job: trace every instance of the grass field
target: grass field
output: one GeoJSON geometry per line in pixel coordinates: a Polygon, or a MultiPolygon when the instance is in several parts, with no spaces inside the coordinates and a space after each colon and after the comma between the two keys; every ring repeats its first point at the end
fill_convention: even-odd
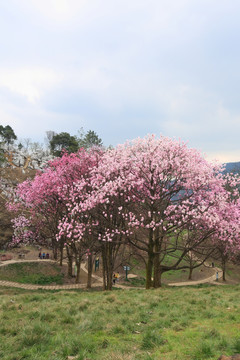
{"type": "Polygon", "coordinates": [[[24,263],[20,262],[19,263],[15,263],[0,267],[0,280],[12,281],[21,283],[38,284],[44,285],[57,284],[63,284],[64,275],[61,271],[61,267],[56,264],[48,263],[28,262],[24,263]]]}
{"type": "Polygon", "coordinates": [[[63,291],[55,292],[39,291],[31,292],[18,289],[0,288],[0,310],[1,314],[0,327],[0,360],[19,360],[23,359],[50,360],[64,360],[71,356],[78,360],[98,359],[115,360],[171,360],[175,359],[186,360],[208,360],[218,359],[221,353],[228,354],[240,353],[240,314],[239,310],[240,300],[240,285],[234,286],[209,286],[182,288],[164,288],[157,290],[116,290],[112,292],[90,291],[63,291]]]}
{"type": "MultiPolygon", "coordinates": [[[[167,284],[173,282],[182,282],[188,281],[189,273],[189,269],[183,269],[177,271],[173,270],[163,273],[162,278],[162,283],[167,284]]],[[[144,263],[141,259],[132,257],[129,263],[131,270],[131,272],[137,275],[139,279],[145,278],[146,272],[144,263]]],[[[210,267],[202,266],[199,267],[193,270],[192,280],[198,280],[202,279],[207,278],[214,274],[214,270],[210,267]]],[[[173,262],[173,260],[169,255],[164,262],[165,265],[171,265],[173,262]]],[[[232,272],[233,277],[237,279],[237,274],[239,273],[239,269],[236,269],[235,273],[232,272]]],[[[144,287],[144,282],[138,281],[138,286],[142,284],[144,287]]],[[[184,260],[181,265],[188,264],[184,260]]],[[[136,284],[131,281],[134,285],[136,284]]]]}

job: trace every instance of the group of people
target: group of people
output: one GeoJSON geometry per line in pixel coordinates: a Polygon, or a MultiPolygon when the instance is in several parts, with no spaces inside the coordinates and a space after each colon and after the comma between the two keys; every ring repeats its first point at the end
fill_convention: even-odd
{"type": "Polygon", "coordinates": [[[49,253],[46,254],[45,252],[41,253],[40,251],[39,253],[39,259],[49,259],[50,257],[49,258],[49,253]]]}
{"type": "Polygon", "coordinates": [[[115,282],[120,280],[119,279],[120,276],[118,272],[116,274],[114,271],[113,276],[113,284],[117,283],[115,282]]]}

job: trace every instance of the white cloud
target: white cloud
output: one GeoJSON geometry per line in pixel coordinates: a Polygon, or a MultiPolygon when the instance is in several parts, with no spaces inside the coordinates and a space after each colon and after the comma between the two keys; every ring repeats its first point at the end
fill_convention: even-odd
{"type": "Polygon", "coordinates": [[[69,21],[73,18],[79,13],[83,10],[88,0],[29,0],[21,0],[21,7],[24,7],[27,11],[31,11],[32,13],[37,14],[50,21],[58,22],[60,23],[69,21]]]}
{"type": "Polygon", "coordinates": [[[235,0],[231,2],[202,0],[198,2],[190,0],[49,0],[8,0],[0,3],[0,32],[1,36],[0,81],[1,118],[15,128],[17,132],[25,128],[28,137],[40,135],[41,129],[64,130],[74,134],[77,128],[83,126],[106,134],[106,143],[122,142],[126,139],[152,132],[181,138],[192,146],[202,150],[215,157],[225,160],[224,156],[240,159],[238,135],[240,131],[240,109],[238,95],[240,90],[239,75],[240,50],[236,45],[240,28],[239,21],[240,2],[235,0]]]}
{"type": "Polygon", "coordinates": [[[44,68],[36,68],[26,67],[24,68],[12,68],[14,69],[6,68],[0,68],[0,87],[5,87],[10,90],[10,91],[26,98],[28,102],[32,103],[36,103],[40,99],[44,92],[57,85],[61,80],[61,76],[50,69],[44,68]]]}
{"type": "Polygon", "coordinates": [[[111,83],[111,78],[107,76],[107,74],[97,66],[87,66],[83,68],[75,71],[76,72],[69,72],[67,75],[68,81],[79,89],[84,90],[90,91],[94,93],[99,93],[99,94],[103,91],[108,89],[111,83]]]}
{"type": "Polygon", "coordinates": [[[208,151],[208,152],[205,156],[205,158],[209,161],[214,161],[216,160],[221,163],[234,162],[239,162],[240,160],[240,151],[220,151],[216,152],[212,151],[208,151]]]}

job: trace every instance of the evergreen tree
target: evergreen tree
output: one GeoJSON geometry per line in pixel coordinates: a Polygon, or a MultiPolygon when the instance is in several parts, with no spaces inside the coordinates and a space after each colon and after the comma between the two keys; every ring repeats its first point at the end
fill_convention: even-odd
{"type": "Polygon", "coordinates": [[[78,151],[79,146],[77,141],[75,137],[66,132],[62,132],[53,136],[51,141],[50,142],[50,146],[52,154],[56,156],[61,156],[61,154],[63,151],[64,150],[68,152],[69,153],[73,153],[78,151]]]}
{"type": "Polygon", "coordinates": [[[14,142],[17,138],[17,137],[14,132],[14,130],[8,125],[4,127],[5,126],[0,125],[0,134],[2,141],[8,145],[8,146],[14,142]]]}
{"type": "Polygon", "coordinates": [[[81,129],[79,133],[80,133],[80,136],[81,137],[77,138],[79,145],[80,148],[83,148],[88,149],[94,146],[101,147],[103,146],[103,143],[101,138],[97,135],[95,131],[90,130],[85,134],[83,130],[81,129]]]}

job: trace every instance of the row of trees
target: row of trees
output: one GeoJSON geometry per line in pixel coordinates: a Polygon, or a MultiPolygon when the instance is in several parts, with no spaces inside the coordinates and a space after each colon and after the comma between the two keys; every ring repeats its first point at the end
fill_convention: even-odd
{"type": "Polygon", "coordinates": [[[86,133],[83,131],[82,127],[77,136],[72,136],[66,132],[62,132],[58,134],[54,132],[50,131],[46,132],[48,142],[51,152],[54,156],[61,156],[63,149],[69,153],[75,153],[81,148],[89,149],[94,146],[102,147],[103,145],[102,141],[98,135],[94,131],[90,130],[86,133]]]}
{"type": "Polygon", "coordinates": [[[73,136],[66,132],[57,133],[54,131],[46,131],[45,142],[45,147],[41,144],[37,142],[32,142],[30,138],[26,138],[20,141],[16,144],[17,137],[14,131],[11,126],[7,125],[7,126],[0,125],[0,165],[5,159],[4,154],[4,150],[8,151],[11,145],[15,145],[15,148],[22,150],[26,150],[27,152],[48,151],[54,156],[61,156],[63,149],[69,153],[77,152],[81,148],[87,149],[93,146],[97,146],[102,147],[103,143],[100,137],[93,130],[89,130],[85,132],[82,127],[78,132],[78,134],[73,136]]]}
{"type": "Polygon", "coordinates": [[[11,214],[6,209],[5,204],[13,187],[18,183],[22,182],[30,176],[33,177],[36,171],[35,169],[42,169],[48,160],[61,153],[61,149],[66,148],[69,152],[76,151],[81,147],[88,148],[92,145],[102,145],[102,141],[94,131],[90,130],[86,133],[82,128],[78,133],[78,135],[74,137],[67,133],[62,133],[58,134],[53,131],[46,131],[45,146],[37,142],[33,142],[30,138],[18,139],[14,131],[11,126],[7,125],[6,126],[0,125],[0,248],[5,247],[12,235],[11,214]],[[70,146],[66,141],[66,137],[69,139],[73,138],[77,146],[72,150],[70,146]],[[58,144],[59,152],[57,152],[56,144],[58,144]]]}
{"type": "Polygon", "coordinates": [[[55,255],[60,252],[60,263],[63,258],[63,249],[66,248],[70,276],[72,272],[72,263],[74,259],[77,266],[76,282],[79,282],[80,264],[85,255],[88,259],[88,286],[91,287],[91,278],[93,255],[101,253],[103,268],[103,289],[112,289],[112,275],[119,250],[126,247],[144,259],[146,267],[146,288],[161,286],[161,276],[165,271],[196,267],[207,258],[216,254],[216,249],[220,249],[224,258],[231,257],[240,250],[239,227],[240,210],[239,191],[239,177],[235,175],[222,175],[222,169],[207,162],[196,150],[190,149],[182,142],[163,137],[149,136],[143,139],[137,139],[106,151],[101,148],[80,149],[77,153],[64,153],[62,157],[50,162],[44,172],[37,174],[33,180],[26,181],[18,186],[14,200],[9,204],[9,208],[19,214],[14,221],[14,233],[13,244],[33,240],[41,243],[50,238],[55,255]],[[165,261],[172,255],[171,263],[165,261]],[[196,257],[202,261],[196,262],[196,257]],[[185,259],[189,260],[188,266],[185,259]]]}

